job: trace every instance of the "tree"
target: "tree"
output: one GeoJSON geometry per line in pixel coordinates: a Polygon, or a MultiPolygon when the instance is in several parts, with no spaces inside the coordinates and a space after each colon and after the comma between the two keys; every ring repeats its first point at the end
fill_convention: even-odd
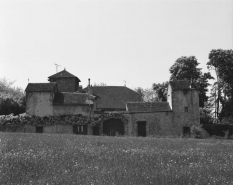
{"type": "Polygon", "coordinates": [[[144,89],[140,87],[136,88],[135,87],[135,91],[139,93],[139,95],[140,93],[144,102],[156,102],[158,101],[158,97],[156,93],[153,89],[154,88],[148,88],[144,89]]]}
{"type": "Polygon", "coordinates": [[[191,82],[192,88],[196,88],[199,92],[199,106],[203,108],[208,100],[208,96],[206,94],[208,91],[208,86],[210,85],[208,82],[208,80],[214,79],[209,72],[207,73],[202,73],[201,68],[198,68],[199,63],[198,63],[196,58],[193,56],[187,57],[181,56],[183,57],[178,58],[169,70],[170,70],[171,75],[170,80],[190,80],[191,82]]]}
{"type": "Polygon", "coordinates": [[[215,96],[214,102],[215,106],[215,112],[216,116],[219,120],[221,122],[224,117],[233,117],[233,50],[214,49],[210,51],[209,56],[209,63],[208,61],[207,66],[210,70],[214,70],[216,74],[217,78],[217,82],[215,82],[212,88],[213,93],[215,96]]]}
{"type": "Polygon", "coordinates": [[[155,84],[157,83],[152,84],[153,89],[157,94],[159,101],[167,101],[167,95],[168,81],[166,82],[164,82],[160,84],[161,83],[155,84]]]}
{"type": "Polygon", "coordinates": [[[14,114],[20,114],[25,112],[25,108],[26,104],[25,95],[22,89],[17,87],[17,88],[11,86],[15,83],[7,80],[8,79],[2,78],[4,79],[0,79],[0,115],[4,115],[13,113],[14,114]]]}

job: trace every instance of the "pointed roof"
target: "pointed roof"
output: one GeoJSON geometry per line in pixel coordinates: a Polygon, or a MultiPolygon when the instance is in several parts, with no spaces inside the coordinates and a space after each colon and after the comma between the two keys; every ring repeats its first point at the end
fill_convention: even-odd
{"type": "Polygon", "coordinates": [[[52,83],[29,83],[26,88],[25,91],[28,92],[50,92],[54,91],[54,89],[56,85],[56,83],[54,82],[50,82],[52,83]]]}
{"type": "Polygon", "coordinates": [[[80,82],[79,78],[78,78],[64,69],[64,70],[57,73],[48,77],[49,79],[52,78],[68,78],[72,77],[73,78],[77,78],[79,81],[80,82]]]}
{"type": "Polygon", "coordinates": [[[178,80],[176,81],[171,81],[169,82],[172,89],[173,90],[180,90],[191,89],[191,81],[187,80],[178,80]]]}

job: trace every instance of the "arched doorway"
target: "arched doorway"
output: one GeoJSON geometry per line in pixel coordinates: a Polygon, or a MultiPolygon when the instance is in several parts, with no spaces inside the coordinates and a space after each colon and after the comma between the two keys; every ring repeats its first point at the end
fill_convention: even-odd
{"type": "Polygon", "coordinates": [[[109,119],[103,122],[103,133],[104,135],[113,136],[120,135],[124,135],[124,126],[123,122],[119,119],[116,119],[113,118],[109,119]]]}

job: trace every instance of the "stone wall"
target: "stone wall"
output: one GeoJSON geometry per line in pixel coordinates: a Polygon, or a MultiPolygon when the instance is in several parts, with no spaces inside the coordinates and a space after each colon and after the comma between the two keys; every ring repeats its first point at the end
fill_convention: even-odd
{"type": "Polygon", "coordinates": [[[173,114],[172,121],[177,127],[182,128],[183,126],[187,126],[196,125],[196,126],[200,125],[199,103],[199,95],[197,90],[189,90],[185,91],[179,90],[175,90],[177,91],[172,92],[173,96],[172,100],[173,108],[173,114]],[[187,110],[189,111],[185,112],[185,107],[189,108],[187,110]]]}
{"type": "Polygon", "coordinates": [[[39,117],[50,116],[69,115],[79,115],[77,114],[89,115],[89,113],[90,109],[88,105],[53,105],[53,99],[54,93],[50,92],[27,92],[26,105],[26,112],[28,115],[41,116],[39,117]]]}
{"type": "Polygon", "coordinates": [[[50,126],[44,126],[43,129],[43,133],[67,133],[72,134],[73,132],[73,126],[71,125],[52,125],[50,126]]]}
{"type": "Polygon", "coordinates": [[[78,91],[79,83],[77,79],[72,77],[70,78],[61,78],[51,79],[51,82],[57,82],[58,90],[61,92],[73,92],[78,91]]]}
{"type": "Polygon", "coordinates": [[[29,115],[33,115],[42,117],[45,116],[53,115],[53,109],[52,104],[54,93],[50,92],[27,92],[26,99],[26,113],[29,115]]]}
{"type": "Polygon", "coordinates": [[[89,115],[90,107],[87,105],[53,105],[53,116],[66,115],[76,115],[81,114],[87,116],[89,115]]]}
{"type": "Polygon", "coordinates": [[[146,135],[149,136],[169,135],[179,135],[180,133],[181,132],[177,132],[174,128],[175,124],[171,122],[172,118],[173,112],[152,112],[148,113],[144,112],[146,113],[127,113],[123,115],[129,120],[128,125],[128,131],[127,135],[133,136],[137,136],[138,135],[138,131],[137,124],[139,121],[145,121],[146,123],[146,135]]]}

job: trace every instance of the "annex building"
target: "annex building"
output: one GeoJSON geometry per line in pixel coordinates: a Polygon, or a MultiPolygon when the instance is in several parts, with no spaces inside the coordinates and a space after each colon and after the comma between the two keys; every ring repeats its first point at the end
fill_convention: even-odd
{"type": "Polygon", "coordinates": [[[69,133],[95,135],[109,135],[113,136],[117,135],[140,136],[175,135],[186,134],[190,132],[191,125],[200,125],[199,104],[199,96],[198,91],[190,87],[190,81],[170,81],[168,87],[167,102],[159,102],[147,103],[143,102],[140,94],[124,86],[91,86],[89,79],[88,87],[82,89],[79,83],[81,82],[79,78],[65,70],[48,77],[48,83],[29,83],[25,90],[26,92],[26,115],[39,117],[43,120],[52,120],[60,118],[63,122],[53,121],[53,124],[36,124],[33,126],[25,127],[26,132],[41,132],[50,133],[54,132],[63,133],[69,133]]]}

